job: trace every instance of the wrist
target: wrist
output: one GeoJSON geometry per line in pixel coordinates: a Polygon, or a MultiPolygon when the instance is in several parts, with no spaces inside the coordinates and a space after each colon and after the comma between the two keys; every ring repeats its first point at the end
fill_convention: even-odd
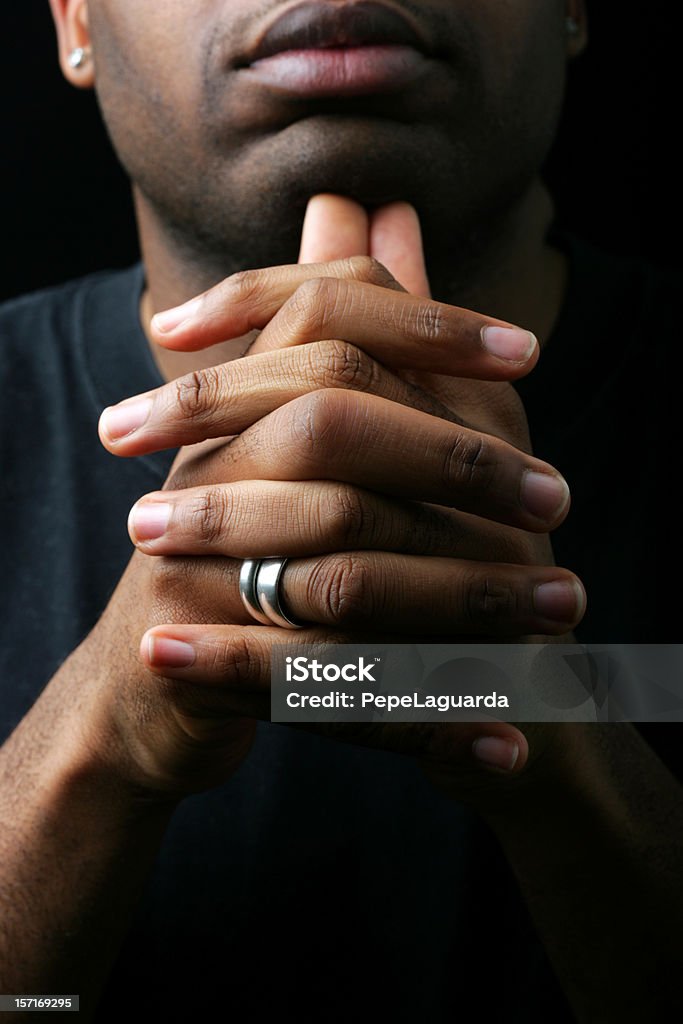
{"type": "Polygon", "coordinates": [[[75,659],[82,655],[85,665],[95,666],[86,711],[83,716],[85,732],[83,745],[93,757],[96,770],[105,773],[129,793],[132,800],[145,806],[174,807],[187,796],[211,788],[228,780],[247,754],[254,736],[255,721],[227,713],[218,715],[198,704],[191,693],[188,700],[182,688],[174,679],[160,678],[142,663],[136,653],[118,664],[102,666],[101,652],[108,649],[107,632],[99,639],[96,630],[90,634],[82,652],[75,652],[75,659]]]}
{"type": "Polygon", "coordinates": [[[45,792],[48,803],[93,791],[100,802],[108,802],[111,810],[133,820],[139,815],[146,817],[157,808],[162,817],[170,814],[180,798],[147,784],[134,759],[124,723],[120,719],[119,696],[125,684],[126,669],[123,663],[114,668],[100,656],[91,634],[63,664],[8,741],[4,752],[6,771],[26,771],[39,790],[45,792]]]}
{"type": "MultiPolygon", "coordinates": [[[[58,835],[86,844],[90,857],[100,848],[106,853],[125,847],[132,839],[138,846],[156,849],[175,806],[169,800],[151,799],[141,788],[130,784],[123,773],[113,769],[111,759],[100,755],[100,734],[89,731],[83,719],[75,721],[70,714],[62,714],[46,728],[45,706],[38,701],[12,734],[0,752],[0,818],[12,824],[12,842],[3,851],[5,862],[16,854],[21,860],[26,844],[49,842],[58,835]]],[[[55,692],[45,695],[51,700],[55,692]]]]}

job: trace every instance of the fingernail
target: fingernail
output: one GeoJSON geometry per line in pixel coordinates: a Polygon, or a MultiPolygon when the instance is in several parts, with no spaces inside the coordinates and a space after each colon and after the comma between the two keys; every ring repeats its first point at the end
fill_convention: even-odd
{"type": "Polygon", "coordinates": [[[136,543],[156,539],[162,536],[166,531],[170,517],[172,507],[169,503],[142,502],[133,506],[129,515],[128,524],[129,532],[136,543]]]}
{"type": "Polygon", "coordinates": [[[528,470],[524,473],[521,486],[521,502],[530,513],[538,518],[548,521],[555,520],[567,503],[569,496],[569,488],[562,476],[528,470]]]}
{"type": "Polygon", "coordinates": [[[100,427],[103,433],[112,441],[119,440],[131,434],[145,423],[149,416],[152,405],[152,400],[146,399],[129,402],[106,408],[102,413],[100,419],[100,427]]]}
{"type": "Polygon", "coordinates": [[[196,654],[193,646],[188,643],[167,637],[152,636],[148,637],[148,654],[150,663],[156,666],[173,667],[180,668],[190,666],[195,660],[196,654]]]}
{"type": "Polygon", "coordinates": [[[519,746],[516,742],[498,737],[481,737],[474,741],[472,749],[475,757],[485,764],[506,771],[511,771],[514,767],[519,755],[519,746]]]}
{"type": "Polygon", "coordinates": [[[153,316],[151,322],[154,328],[161,333],[169,333],[174,330],[184,322],[193,318],[200,308],[201,302],[201,298],[195,298],[181,305],[158,313],[153,316]]]}
{"type": "Polygon", "coordinates": [[[575,581],[550,581],[539,585],[535,588],[533,597],[534,609],[539,616],[555,621],[570,623],[580,619],[585,605],[585,595],[582,587],[575,581]]]}
{"type": "Polygon", "coordinates": [[[480,332],[484,346],[493,356],[515,362],[523,362],[528,360],[532,354],[537,344],[537,339],[531,332],[517,328],[511,328],[492,325],[485,325],[480,332]]]}

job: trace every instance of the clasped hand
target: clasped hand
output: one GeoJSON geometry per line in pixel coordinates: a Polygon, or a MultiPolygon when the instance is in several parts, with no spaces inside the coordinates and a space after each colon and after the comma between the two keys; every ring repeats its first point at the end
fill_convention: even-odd
{"type": "MultiPolygon", "coordinates": [[[[154,339],[169,349],[193,351],[259,329],[258,338],[243,358],[194,372],[102,413],[100,439],[116,455],[131,456],[220,438],[208,448],[182,449],[163,490],[144,496],[132,509],[128,527],[139,552],[151,557],[157,606],[139,648],[147,670],[182,683],[183,715],[191,719],[241,715],[267,718],[270,643],[327,639],[357,641],[370,634],[416,639],[508,638],[566,635],[582,616],[585,592],[572,572],[554,567],[548,533],[566,517],[570,492],[557,470],[531,455],[526,418],[510,381],[530,371],[539,355],[536,339],[527,330],[429,298],[416,215],[403,203],[380,212],[386,258],[420,294],[408,293],[375,254],[238,273],[189,303],[153,320],[154,339]],[[297,633],[256,625],[247,614],[237,591],[242,558],[289,556],[281,593],[292,615],[311,626],[297,633]]],[[[340,215],[368,237],[367,214],[349,200],[320,196],[309,203],[301,254],[330,251],[329,221],[340,215]]]]}

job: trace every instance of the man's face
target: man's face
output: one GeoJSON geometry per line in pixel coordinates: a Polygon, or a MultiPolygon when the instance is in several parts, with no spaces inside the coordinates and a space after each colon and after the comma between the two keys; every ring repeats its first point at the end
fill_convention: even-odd
{"type": "MultiPolygon", "coordinates": [[[[92,0],[88,6],[99,102],[116,149],[142,200],[180,241],[228,265],[236,248],[248,253],[252,266],[294,259],[303,210],[310,195],[323,190],[347,194],[369,206],[401,198],[414,204],[421,217],[428,247],[437,254],[487,225],[518,197],[534,177],[553,137],[562,96],[566,59],[565,4],[556,0],[377,0],[406,23],[388,43],[415,42],[410,50],[384,49],[346,64],[345,95],[335,94],[335,72],[329,57],[280,59],[250,68],[250,61],[277,15],[300,4],[293,0],[92,0]]],[[[274,45],[304,46],[335,29],[317,27],[317,12],[308,10],[286,22],[274,45]]],[[[366,6],[359,30],[381,45],[384,17],[366,6]]],[[[337,30],[343,32],[347,2],[320,0],[319,6],[341,12],[337,30]]]]}

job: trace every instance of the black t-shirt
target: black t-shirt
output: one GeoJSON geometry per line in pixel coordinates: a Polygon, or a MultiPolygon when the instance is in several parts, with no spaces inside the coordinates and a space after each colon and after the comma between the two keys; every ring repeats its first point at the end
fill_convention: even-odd
{"type": "MultiPolygon", "coordinates": [[[[489,1019],[563,1021],[567,1010],[501,852],[477,816],[431,789],[412,762],[263,723],[251,755],[227,784],[183,802],[174,815],[134,922],[101,1003],[98,1021],[122,1020],[136,984],[143,988],[135,1006],[153,1020],[241,1019],[258,1012],[306,1020],[387,1019],[437,1022],[457,1020],[459,1004],[478,1002],[489,1019]]],[[[132,553],[126,527],[128,510],[140,495],[163,485],[174,452],[120,460],[103,450],[95,429],[103,407],[162,383],[138,320],[143,271],[139,268],[100,274],[8,303],[0,309],[0,375],[2,382],[2,530],[5,569],[0,612],[0,731],[4,738],[20,720],[57,668],[96,623],[132,553]]],[[[673,365],[674,286],[664,274],[609,258],[572,239],[565,239],[572,271],[564,312],[535,372],[518,386],[527,406],[536,452],[563,471],[573,491],[573,510],[555,538],[556,561],[576,571],[586,584],[590,602],[578,639],[609,642],[674,641],[673,615],[663,599],[664,570],[675,571],[678,512],[674,497],[677,372],[673,365]]]]}

